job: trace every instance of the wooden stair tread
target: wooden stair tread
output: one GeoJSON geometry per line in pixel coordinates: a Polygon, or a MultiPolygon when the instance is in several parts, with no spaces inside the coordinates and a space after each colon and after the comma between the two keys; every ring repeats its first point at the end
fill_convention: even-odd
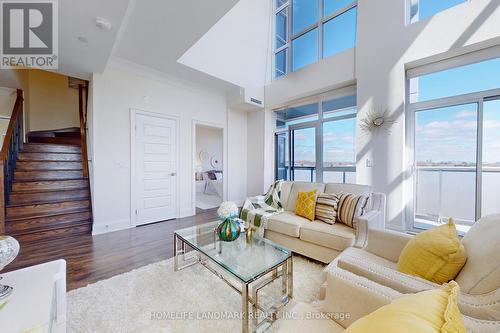
{"type": "Polygon", "coordinates": [[[82,199],[89,199],[90,195],[88,188],[83,189],[74,189],[45,191],[31,192],[30,193],[24,192],[11,192],[9,196],[9,204],[5,207],[16,207],[28,204],[36,204],[51,203],[64,202],[69,200],[82,199]]]}
{"type": "Polygon", "coordinates": [[[19,193],[23,192],[24,193],[65,190],[88,188],[88,180],[83,178],[79,179],[65,180],[53,180],[31,181],[27,181],[19,182],[14,180],[13,185],[13,192],[19,193]]]}
{"type": "Polygon", "coordinates": [[[58,224],[51,224],[34,227],[31,226],[25,229],[21,228],[11,227],[7,229],[8,233],[13,236],[31,234],[46,231],[61,229],[70,227],[77,226],[92,224],[92,221],[89,217],[88,219],[76,220],[64,221],[58,224]]]}
{"type": "Polygon", "coordinates": [[[39,171],[48,170],[52,171],[67,170],[82,170],[82,161],[18,161],[16,164],[16,170],[21,171],[39,171]]]}
{"type": "Polygon", "coordinates": [[[65,213],[80,212],[86,210],[91,209],[90,201],[87,199],[77,199],[71,200],[53,203],[31,204],[25,204],[13,207],[6,207],[6,220],[9,222],[26,219],[44,217],[58,215],[65,213]]]}
{"type": "Polygon", "coordinates": [[[22,152],[33,152],[56,153],[81,153],[81,147],[77,145],[69,144],[45,143],[28,143],[23,146],[22,152]]]}
{"type": "Polygon", "coordinates": [[[21,247],[23,248],[33,242],[34,243],[46,240],[63,239],[67,240],[78,237],[87,236],[91,235],[92,229],[92,223],[87,223],[74,226],[71,226],[49,230],[44,230],[31,233],[27,233],[14,236],[21,243],[21,247]]]}
{"type": "Polygon", "coordinates": [[[82,153],[50,153],[28,152],[23,152],[19,154],[18,161],[46,161],[50,162],[59,161],[75,161],[82,162],[82,153]]]}
{"type": "Polygon", "coordinates": [[[25,171],[20,171],[16,170],[14,173],[14,181],[25,181],[48,180],[66,180],[83,179],[83,170],[47,170],[25,171]]]}
{"type": "Polygon", "coordinates": [[[92,215],[90,210],[81,212],[62,214],[46,217],[25,219],[16,221],[7,225],[7,230],[9,234],[22,234],[45,230],[51,230],[70,226],[73,224],[78,225],[86,223],[91,223],[92,215]]]}

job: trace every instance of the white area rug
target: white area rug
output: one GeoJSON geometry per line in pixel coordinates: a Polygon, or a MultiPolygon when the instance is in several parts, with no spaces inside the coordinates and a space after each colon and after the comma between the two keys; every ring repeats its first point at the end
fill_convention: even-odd
{"type": "Polygon", "coordinates": [[[197,192],[196,195],[196,207],[197,207],[204,210],[219,207],[222,202],[222,200],[220,196],[216,195],[208,195],[203,193],[197,192]]]}
{"type": "MultiPolygon", "coordinates": [[[[212,273],[199,264],[177,272],[173,271],[173,259],[149,265],[73,291],[68,292],[68,332],[110,333],[167,332],[191,332],[202,333],[206,332],[229,333],[241,332],[241,322],[239,318],[222,319],[206,319],[211,315],[216,317],[222,313],[239,313],[241,309],[241,296],[212,273]],[[152,312],[161,313],[160,319],[152,319],[152,312]],[[162,318],[166,312],[169,318],[162,318]]],[[[300,257],[294,257],[294,300],[309,303],[319,299],[319,291],[321,283],[321,273],[324,266],[300,257]]],[[[270,294],[282,287],[278,280],[264,292],[270,294]]]]}

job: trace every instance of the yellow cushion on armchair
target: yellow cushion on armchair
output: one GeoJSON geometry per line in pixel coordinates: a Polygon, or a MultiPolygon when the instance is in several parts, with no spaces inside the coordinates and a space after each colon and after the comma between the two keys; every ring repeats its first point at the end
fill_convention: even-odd
{"type": "Polygon", "coordinates": [[[400,272],[420,277],[439,284],[443,284],[455,278],[463,267],[466,261],[466,251],[462,243],[457,234],[456,227],[451,218],[448,223],[433,229],[420,233],[410,240],[401,253],[398,261],[397,268],[400,272]]]}
{"type": "Polygon", "coordinates": [[[405,332],[420,333],[466,333],[466,329],[464,325],[462,316],[459,310],[457,301],[460,288],[456,282],[452,281],[442,289],[437,289],[425,291],[415,294],[404,296],[393,301],[389,304],[354,322],[344,333],[401,333],[405,332]]]}

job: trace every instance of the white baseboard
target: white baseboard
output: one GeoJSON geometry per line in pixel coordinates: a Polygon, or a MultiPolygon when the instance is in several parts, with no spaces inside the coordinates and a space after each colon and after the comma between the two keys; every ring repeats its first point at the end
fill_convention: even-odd
{"type": "Polygon", "coordinates": [[[124,219],[120,220],[111,221],[103,222],[94,222],[92,230],[92,235],[97,235],[106,233],[116,231],[127,229],[132,227],[129,219],[124,219]]]}

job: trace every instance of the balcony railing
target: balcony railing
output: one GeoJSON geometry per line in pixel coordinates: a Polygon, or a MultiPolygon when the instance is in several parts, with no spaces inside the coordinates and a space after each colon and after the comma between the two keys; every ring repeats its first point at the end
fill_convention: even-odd
{"type": "MultiPolygon", "coordinates": [[[[417,167],[416,198],[416,220],[424,220],[441,223],[452,217],[459,223],[463,225],[472,225],[476,219],[476,167],[417,167]]],[[[481,216],[497,212],[500,212],[500,206],[497,201],[497,191],[500,185],[500,167],[483,167],[482,172],[481,195],[481,216]]]]}
{"type": "MultiPolygon", "coordinates": [[[[356,173],[354,168],[341,168],[337,169],[327,168],[323,170],[323,183],[356,183],[355,175],[356,173]]],[[[310,166],[296,166],[292,168],[292,174],[293,180],[298,181],[315,182],[317,179],[316,171],[316,167],[310,166]]],[[[287,167],[277,168],[276,178],[288,180],[289,171],[290,167],[286,166],[287,167]]]]}

